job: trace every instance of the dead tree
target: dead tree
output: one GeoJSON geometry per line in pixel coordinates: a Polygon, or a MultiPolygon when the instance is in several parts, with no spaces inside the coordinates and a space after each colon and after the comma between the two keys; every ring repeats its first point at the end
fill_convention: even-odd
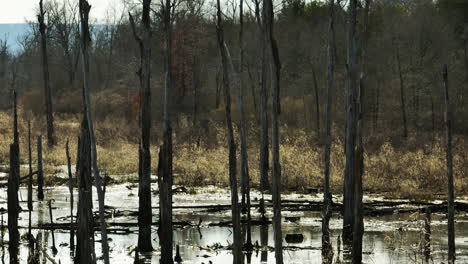
{"type": "Polygon", "coordinates": [[[73,187],[74,185],[73,178],[71,170],[71,159],[69,149],[69,141],[67,138],[66,147],[66,151],[67,165],[69,182],[70,202],[70,247],[73,253],[74,247],[74,231],[73,210],[74,204],[73,187]]]}
{"type": "Polygon", "coordinates": [[[143,33],[141,38],[137,33],[133,17],[129,16],[133,30],[134,36],[139,45],[141,59],[140,64],[140,68],[138,72],[140,80],[140,132],[139,157],[139,208],[138,223],[139,227],[138,246],[139,252],[149,252],[153,250],[151,239],[151,226],[152,220],[151,197],[151,161],[150,142],[151,120],[151,91],[150,87],[151,59],[151,31],[150,10],[151,0],[143,0],[142,27],[143,33]]]}
{"type": "Polygon", "coordinates": [[[55,144],[54,126],[52,98],[49,80],[49,70],[47,48],[47,37],[45,19],[45,13],[43,6],[43,0],[40,0],[39,5],[39,13],[37,17],[39,25],[39,30],[41,37],[41,52],[44,87],[45,104],[47,125],[47,134],[48,146],[54,146],[55,144]]]}
{"type": "Polygon", "coordinates": [[[172,73],[172,0],[166,0],[162,2],[164,37],[164,53],[165,61],[164,65],[165,73],[164,101],[163,112],[163,144],[161,149],[162,153],[161,158],[161,173],[157,176],[162,177],[159,181],[160,199],[160,224],[159,231],[161,250],[161,262],[170,264],[173,263],[173,251],[172,242],[173,238],[172,227],[172,196],[173,174],[173,155],[172,138],[171,115],[170,111],[171,107],[172,73]]]}
{"type": "Polygon", "coordinates": [[[90,154],[92,167],[94,174],[94,179],[98,195],[99,211],[99,216],[101,228],[101,240],[104,263],[109,264],[109,252],[107,234],[107,230],[104,212],[104,198],[101,184],[101,180],[97,163],[97,157],[96,142],[91,114],[90,83],[90,72],[89,51],[91,39],[88,22],[89,18],[89,12],[91,7],[86,0],[80,0],[79,5],[79,9],[81,24],[81,41],[83,76],[83,99],[84,111],[88,127],[89,141],[91,148],[90,154]]]}
{"type": "Polygon", "coordinates": [[[244,1],[240,0],[239,8],[240,20],[239,43],[239,54],[238,77],[238,87],[237,91],[240,120],[241,162],[240,160],[241,178],[242,200],[242,209],[243,213],[247,213],[246,240],[244,247],[247,250],[252,250],[253,248],[251,236],[251,218],[250,203],[251,205],[250,196],[250,180],[247,147],[248,146],[247,139],[247,128],[243,98],[243,88],[244,82],[243,77],[244,49],[243,28],[244,30],[243,15],[243,9],[244,1]]]}
{"type": "Polygon", "coordinates": [[[37,139],[37,168],[38,172],[37,176],[38,190],[38,199],[41,201],[45,200],[44,199],[43,187],[44,181],[43,172],[43,168],[42,149],[42,137],[40,134],[37,139]]]}
{"type": "Polygon", "coordinates": [[[449,100],[448,73],[447,69],[447,65],[444,65],[443,72],[443,82],[445,102],[445,116],[446,138],[446,161],[447,171],[448,193],[448,255],[448,259],[449,263],[455,263],[456,256],[455,247],[455,237],[454,214],[454,185],[453,170],[452,147],[452,130],[451,126],[452,120],[452,108],[449,100]]]}
{"type": "Polygon", "coordinates": [[[330,237],[329,223],[332,212],[331,208],[332,204],[332,195],[330,191],[330,162],[332,139],[332,109],[335,80],[334,80],[336,56],[335,31],[334,29],[335,17],[335,0],[330,0],[329,3],[330,7],[328,50],[328,58],[327,83],[327,93],[326,116],[326,126],[325,135],[326,139],[324,155],[324,198],[322,216],[322,258],[324,263],[331,263],[333,260],[333,255],[330,237]]]}
{"type": "Polygon", "coordinates": [[[261,79],[260,96],[260,151],[259,164],[260,176],[261,202],[261,206],[260,210],[262,215],[262,219],[266,222],[264,203],[264,192],[270,189],[268,176],[269,168],[269,139],[268,130],[269,126],[268,117],[268,95],[269,91],[267,78],[268,74],[268,68],[267,43],[264,34],[262,33],[264,28],[261,17],[260,10],[260,0],[255,0],[255,14],[259,28],[261,45],[262,59],[261,79]]]}
{"type": "Polygon", "coordinates": [[[19,147],[19,140],[17,116],[16,91],[13,91],[13,120],[14,142],[10,146],[10,168],[8,180],[7,199],[8,222],[9,240],[9,249],[10,263],[19,263],[18,255],[19,253],[19,241],[20,237],[18,229],[19,203],[18,196],[19,186],[20,170],[19,147]]]}
{"type": "Polygon", "coordinates": [[[347,33],[348,50],[347,54],[347,109],[346,132],[345,146],[346,160],[343,190],[344,195],[343,218],[343,240],[349,245],[353,242],[352,231],[354,223],[354,193],[356,176],[355,163],[356,132],[357,108],[356,98],[357,96],[356,88],[357,84],[357,72],[356,27],[357,21],[356,17],[357,9],[357,0],[351,0],[349,7],[349,17],[347,33]]]}
{"type": "Polygon", "coordinates": [[[231,112],[231,101],[230,88],[231,84],[230,73],[230,56],[224,38],[224,32],[222,15],[220,4],[220,0],[217,0],[217,39],[220,52],[223,69],[223,79],[224,93],[225,109],[227,132],[227,137],[229,153],[229,177],[231,192],[231,205],[233,229],[234,240],[233,247],[233,257],[234,255],[233,263],[243,263],[242,246],[240,219],[240,214],[238,200],[238,190],[236,172],[237,167],[236,154],[236,148],[234,140],[231,112]]]}
{"type": "Polygon", "coordinates": [[[32,160],[31,139],[31,123],[29,119],[28,124],[28,158],[29,164],[28,189],[28,212],[29,216],[28,223],[28,239],[31,244],[32,239],[31,238],[31,225],[32,223],[31,218],[31,214],[33,209],[32,196],[33,175],[32,164],[32,160]]]}
{"type": "Polygon", "coordinates": [[[272,0],[263,0],[263,20],[264,28],[263,32],[267,46],[270,64],[271,74],[271,87],[272,91],[271,95],[272,105],[271,113],[272,117],[272,160],[273,164],[272,173],[272,191],[273,213],[274,241],[276,264],[283,264],[282,245],[281,214],[281,172],[279,150],[279,125],[280,103],[279,97],[280,87],[280,77],[281,65],[276,41],[273,32],[274,16],[272,0]]]}

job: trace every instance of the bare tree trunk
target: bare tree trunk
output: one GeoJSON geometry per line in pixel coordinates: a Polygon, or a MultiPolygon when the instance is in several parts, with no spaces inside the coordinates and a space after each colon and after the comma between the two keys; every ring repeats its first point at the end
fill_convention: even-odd
{"type": "Polygon", "coordinates": [[[91,114],[90,83],[89,51],[91,39],[88,22],[89,18],[89,12],[91,7],[86,0],[80,0],[79,4],[80,4],[79,8],[81,21],[82,45],[81,44],[82,51],[83,79],[83,97],[84,107],[88,128],[91,150],[90,154],[92,166],[94,174],[94,178],[98,196],[99,210],[99,216],[101,228],[101,240],[104,263],[109,264],[109,251],[107,234],[107,230],[104,212],[104,198],[101,184],[101,180],[97,163],[97,157],[96,142],[93,125],[91,114]]]}
{"type": "Polygon", "coordinates": [[[404,82],[403,75],[401,67],[401,63],[400,52],[399,47],[397,42],[397,57],[396,55],[397,60],[397,64],[399,77],[400,85],[400,94],[401,110],[403,125],[403,137],[406,138],[408,134],[407,121],[406,110],[406,106],[404,94],[404,82]]]}
{"type": "Polygon", "coordinates": [[[429,263],[431,251],[431,211],[430,207],[428,207],[425,209],[424,228],[424,252],[425,258],[427,263],[429,263]]]}
{"type": "Polygon", "coordinates": [[[355,175],[355,158],[356,136],[357,104],[356,103],[357,69],[356,30],[357,18],[356,20],[357,7],[357,0],[351,0],[349,8],[349,19],[347,33],[348,50],[347,59],[347,110],[346,133],[345,147],[346,159],[344,182],[344,195],[343,199],[344,203],[343,214],[343,240],[348,246],[353,242],[352,232],[354,223],[354,193],[356,176],[355,175]]]}
{"type": "Polygon", "coordinates": [[[446,137],[446,161],[447,171],[448,193],[448,256],[448,260],[451,264],[455,263],[456,256],[455,245],[455,237],[454,214],[454,185],[453,172],[452,149],[452,130],[451,126],[452,118],[452,108],[449,99],[449,94],[447,65],[444,65],[443,72],[443,82],[445,98],[445,115],[446,137]]]}
{"type": "Polygon", "coordinates": [[[282,234],[281,225],[281,174],[279,146],[279,125],[280,103],[280,98],[279,94],[280,90],[280,77],[281,65],[276,41],[273,32],[274,16],[272,0],[264,0],[263,4],[264,22],[264,28],[265,40],[268,46],[271,72],[272,104],[272,160],[273,164],[272,173],[272,191],[273,213],[274,241],[276,264],[283,264],[282,234]]]}
{"type": "Polygon", "coordinates": [[[45,200],[44,199],[43,187],[44,181],[43,172],[43,168],[42,149],[42,137],[40,134],[37,139],[37,167],[38,173],[37,177],[38,187],[38,199],[41,201],[45,200]]]}
{"type": "Polygon", "coordinates": [[[259,159],[260,181],[261,198],[260,203],[260,211],[262,216],[262,220],[266,222],[264,203],[264,192],[270,189],[268,176],[269,168],[269,150],[268,127],[269,129],[268,120],[268,94],[269,90],[267,84],[267,79],[268,71],[267,66],[268,62],[266,37],[263,32],[264,28],[261,17],[260,10],[260,0],[255,0],[255,14],[257,21],[259,27],[262,57],[261,81],[260,94],[260,155],[259,159]]]}
{"type": "Polygon", "coordinates": [[[18,198],[20,170],[19,149],[19,138],[17,122],[17,114],[16,93],[17,92],[13,91],[13,118],[14,142],[10,146],[10,169],[8,181],[7,198],[7,202],[8,220],[9,242],[9,248],[10,264],[19,263],[18,255],[19,253],[19,240],[20,238],[18,230],[19,202],[18,198]]]}
{"type": "Polygon", "coordinates": [[[74,184],[71,169],[71,159],[69,149],[69,142],[67,138],[66,147],[66,151],[67,165],[69,182],[70,202],[70,244],[71,252],[75,251],[74,250],[74,232],[73,209],[74,205],[73,186],[74,184]]]}
{"type": "Polygon", "coordinates": [[[160,226],[159,230],[161,249],[161,263],[173,264],[173,249],[172,244],[173,240],[172,225],[172,196],[173,174],[173,153],[172,138],[171,115],[171,108],[172,72],[172,18],[171,14],[172,10],[172,0],[165,0],[163,7],[164,36],[165,42],[164,50],[165,58],[165,73],[164,106],[163,144],[162,148],[163,154],[161,159],[163,163],[161,169],[162,176],[160,190],[161,197],[160,202],[160,226]]]}
{"type": "Polygon", "coordinates": [[[29,216],[28,221],[28,236],[29,244],[30,246],[33,239],[32,240],[31,230],[31,226],[32,222],[31,215],[33,209],[32,194],[33,176],[32,163],[32,159],[31,138],[31,123],[29,119],[28,121],[28,158],[29,164],[28,190],[28,212],[29,216]]]}
{"type": "Polygon", "coordinates": [[[312,68],[313,77],[314,87],[315,100],[316,112],[316,125],[317,131],[316,129],[317,137],[320,137],[320,130],[321,132],[320,125],[320,109],[319,100],[318,85],[315,70],[316,69],[312,68]]]}
{"type": "Polygon", "coordinates": [[[332,195],[330,191],[330,162],[332,139],[332,118],[333,113],[332,110],[334,87],[334,79],[336,56],[335,31],[334,29],[335,17],[334,9],[335,9],[335,0],[329,0],[330,10],[329,34],[328,45],[328,57],[329,61],[327,75],[327,94],[326,117],[326,132],[325,130],[326,141],[324,155],[324,198],[322,216],[322,263],[332,263],[333,259],[333,251],[330,239],[329,223],[332,212],[331,208],[332,204],[332,195]]]}
{"type": "Polygon", "coordinates": [[[230,87],[231,83],[230,76],[230,56],[224,40],[224,33],[222,15],[220,4],[220,0],[217,0],[217,39],[220,51],[223,69],[223,80],[224,92],[225,108],[227,132],[227,137],[229,152],[229,178],[231,190],[231,205],[234,240],[233,247],[233,264],[243,263],[242,245],[240,221],[240,214],[238,200],[238,190],[236,172],[237,166],[236,155],[236,148],[234,140],[231,111],[231,102],[230,87]]]}
{"type": "Polygon", "coordinates": [[[151,91],[150,87],[151,69],[151,31],[150,10],[151,0],[144,0],[143,5],[142,21],[143,35],[141,39],[136,32],[135,24],[130,14],[130,19],[134,32],[134,36],[140,47],[141,63],[139,71],[140,82],[141,86],[140,91],[140,133],[139,156],[139,212],[138,221],[139,229],[138,244],[139,252],[151,252],[153,249],[151,241],[152,207],[151,209],[151,161],[150,142],[151,120],[151,91]]]}
{"type": "Polygon", "coordinates": [[[43,0],[40,0],[39,5],[40,9],[40,13],[38,14],[39,30],[41,37],[41,52],[43,72],[44,87],[45,105],[46,110],[47,130],[47,134],[48,146],[50,147],[55,145],[54,124],[53,115],[52,98],[49,80],[49,68],[47,54],[47,40],[45,20],[45,12],[43,8],[43,0]]]}

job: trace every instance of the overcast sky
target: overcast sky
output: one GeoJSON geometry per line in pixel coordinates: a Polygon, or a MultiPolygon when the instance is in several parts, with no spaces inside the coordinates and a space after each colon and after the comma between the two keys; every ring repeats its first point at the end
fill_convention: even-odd
{"type": "MultiPolygon", "coordinates": [[[[11,23],[23,23],[27,21],[27,20],[32,21],[36,20],[35,14],[38,7],[39,0],[0,0],[0,24],[11,23]]],[[[92,18],[102,21],[106,16],[107,11],[111,7],[122,8],[122,0],[87,0],[92,6],[91,14],[92,18]]],[[[47,0],[43,1],[46,2],[47,0]]],[[[62,1],[64,0],[57,0],[62,1]]]]}

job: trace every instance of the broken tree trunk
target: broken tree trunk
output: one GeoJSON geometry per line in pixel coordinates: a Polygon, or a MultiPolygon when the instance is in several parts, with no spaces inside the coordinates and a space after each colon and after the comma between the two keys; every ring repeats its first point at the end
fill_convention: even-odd
{"type": "Polygon", "coordinates": [[[74,183],[73,182],[73,178],[71,170],[71,159],[69,149],[69,141],[67,138],[66,145],[66,151],[67,165],[69,182],[70,202],[70,247],[73,253],[74,247],[74,231],[73,224],[74,226],[73,215],[74,200],[73,191],[73,187],[74,183]]]}
{"type": "Polygon", "coordinates": [[[264,0],[263,5],[264,29],[263,31],[266,43],[268,45],[271,74],[271,85],[272,91],[271,95],[272,103],[272,107],[271,111],[272,115],[272,161],[273,165],[272,172],[272,190],[273,212],[273,217],[274,239],[276,264],[283,264],[282,234],[281,225],[281,174],[279,146],[279,125],[280,103],[280,77],[281,65],[276,41],[273,33],[274,13],[272,0],[264,0]]]}
{"type": "Polygon", "coordinates": [[[143,36],[141,37],[137,34],[136,27],[132,16],[129,14],[134,36],[139,45],[140,51],[140,68],[138,72],[140,80],[140,118],[139,122],[140,130],[139,155],[139,211],[138,222],[139,226],[138,245],[139,252],[151,252],[153,249],[151,241],[151,224],[152,220],[151,197],[151,161],[150,142],[151,120],[151,91],[150,87],[151,59],[151,31],[150,10],[151,0],[144,0],[143,5],[142,22],[143,36]]]}
{"type": "Polygon", "coordinates": [[[335,36],[334,25],[335,19],[334,15],[335,1],[333,0],[329,0],[330,10],[329,32],[328,47],[328,59],[329,61],[327,75],[327,94],[326,117],[326,126],[325,135],[326,139],[324,155],[324,185],[323,194],[324,198],[322,214],[322,259],[324,263],[331,263],[333,260],[333,251],[330,239],[329,223],[332,212],[332,195],[330,191],[330,162],[332,138],[332,110],[334,87],[334,79],[336,55],[335,36]]]}
{"type": "Polygon", "coordinates": [[[47,138],[49,147],[55,145],[54,126],[52,103],[52,98],[49,80],[49,68],[47,54],[47,36],[45,20],[45,12],[43,8],[43,0],[40,0],[39,5],[40,9],[39,10],[38,18],[39,26],[39,30],[41,37],[41,53],[43,73],[44,89],[45,104],[47,127],[47,138]]]}
{"type": "Polygon", "coordinates": [[[96,141],[91,114],[90,83],[90,70],[89,53],[91,38],[88,22],[89,18],[89,12],[91,7],[86,0],[80,0],[79,5],[79,9],[81,25],[81,43],[83,74],[83,99],[84,111],[88,125],[89,140],[91,147],[90,155],[94,176],[95,185],[97,190],[99,209],[99,216],[101,228],[101,240],[104,263],[109,264],[109,252],[106,223],[104,212],[104,198],[101,184],[101,180],[97,163],[97,158],[96,141]]]}
{"type": "Polygon", "coordinates": [[[172,226],[172,196],[173,174],[173,156],[172,137],[171,116],[170,112],[171,108],[172,72],[172,4],[171,0],[166,0],[163,6],[164,39],[165,75],[164,104],[163,119],[164,123],[163,128],[163,141],[162,152],[163,150],[161,172],[162,176],[160,188],[161,193],[160,206],[160,222],[161,224],[159,233],[160,237],[161,253],[161,263],[173,264],[173,250],[172,243],[173,239],[172,226]]]}
{"type": "Polygon", "coordinates": [[[38,173],[37,173],[38,193],[38,199],[43,202],[44,198],[43,187],[44,181],[43,168],[42,149],[42,137],[40,134],[37,139],[37,169],[38,173]]]}
{"type": "Polygon", "coordinates": [[[451,264],[455,263],[456,256],[455,247],[455,237],[454,214],[454,184],[453,171],[452,148],[452,130],[451,126],[452,118],[452,112],[451,105],[449,99],[449,94],[447,65],[444,65],[443,72],[443,83],[445,99],[445,116],[446,138],[446,160],[447,172],[448,194],[448,256],[448,260],[451,264]]]}
{"type": "Polygon", "coordinates": [[[346,160],[343,190],[344,195],[343,226],[343,241],[347,244],[351,244],[353,240],[352,235],[352,231],[354,223],[354,212],[353,208],[354,204],[355,171],[355,158],[356,136],[357,104],[356,103],[357,69],[356,30],[357,18],[356,20],[357,6],[357,0],[351,0],[349,8],[349,19],[347,33],[348,52],[347,59],[347,109],[346,132],[345,148],[346,160]]]}
{"type": "Polygon", "coordinates": [[[217,39],[221,56],[223,71],[223,83],[224,89],[225,109],[227,132],[227,137],[229,152],[229,177],[231,192],[231,205],[233,229],[234,240],[233,247],[233,263],[237,264],[239,263],[243,263],[242,244],[240,221],[240,214],[238,200],[238,192],[236,172],[237,167],[236,154],[236,148],[234,140],[231,111],[231,101],[230,88],[231,82],[230,78],[229,55],[224,39],[224,32],[220,0],[217,0],[217,39]]]}

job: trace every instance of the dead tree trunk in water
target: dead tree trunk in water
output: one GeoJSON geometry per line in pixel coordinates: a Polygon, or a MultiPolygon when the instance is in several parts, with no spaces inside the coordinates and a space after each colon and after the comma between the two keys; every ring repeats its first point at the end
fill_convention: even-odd
{"type": "Polygon", "coordinates": [[[336,55],[335,33],[334,26],[335,18],[334,14],[335,2],[334,0],[329,0],[330,10],[329,34],[328,45],[328,60],[329,60],[327,76],[327,94],[326,117],[326,126],[325,135],[326,139],[324,155],[324,198],[322,216],[322,257],[323,263],[331,263],[333,260],[332,246],[330,240],[329,222],[331,217],[332,212],[331,208],[332,204],[332,195],[330,191],[330,162],[332,139],[332,110],[334,87],[334,79],[336,55]]]}
{"type": "Polygon", "coordinates": [[[73,253],[74,247],[74,241],[73,212],[74,202],[73,189],[74,181],[73,183],[73,178],[71,170],[71,159],[69,149],[69,141],[67,138],[66,145],[66,151],[67,165],[69,182],[70,202],[70,247],[73,253]]]}
{"type": "Polygon", "coordinates": [[[96,263],[94,247],[94,221],[92,209],[92,186],[90,150],[90,144],[86,117],[85,115],[81,125],[81,136],[78,141],[77,171],[76,172],[78,184],[78,198],[77,221],[77,241],[75,255],[75,263],[96,263]]]}
{"type": "Polygon", "coordinates": [[[109,264],[109,252],[107,234],[107,230],[104,212],[104,199],[101,184],[101,180],[97,163],[97,157],[96,142],[91,114],[90,83],[89,51],[91,39],[88,22],[89,18],[89,12],[91,7],[86,0],[80,0],[79,5],[79,9],[81,24],[81,41],[83,73],[83,98],[85,114],[88,125],[89,140],[91,148],[90,156],[91,158],[91,162],[94,174],[94,179],[98,196],[99,210],[99,214],[101,229],[101,240],[104,263],[109,264]]]}
{"type": "Polygon", "coordinates": [[[37,139],[37,168],[38,172],[37,176],[38,188],[38,199],[41,201],[45,200],[44,199],[43,186],[44,182],[43,171],[42,149],[42,137],[40,134],[37,139]]]}
{"type": "Polygon", "coordinates": [[[240,115],[240,125],[241,155],[241,160],[240,164],[241,174],[242,202],[242,212],[247,214],[246,240],[244,248],[249,251],[253,249],[251,234],[251,221],[250,181],[247,146],[248,148],[247,137],[247,128],[243,98],[244,81],[243,77],[244,49],[243,28],[244,30],[243,17],[243,9],[244,1],[240,0],[239,8],[240,20],[239,43],[238,89],[238,104],[240,115]]]}
{"type": "Polygon", "coordinates": [[[259,30],[260,40],[261,44],[262,60],[260,96],[260,154],[259,160],[260,182],[261,197],[260,204],[260,211],[262,216],[262,220],[266,222],[264,203],[264,192],[270,189],[268,177],[269,165],[269,159],[268,120],[268,91],[267,81],[268,69],[267,67],[268,61],[266,40],[263,31],[264,28],[260,12],[260,0],[255,0],[255,14],[259,30]]]}
{"type": "Polygon", "coordinates": [[[236,154],[236,148],[234,140],[231,111],[231,102],[230,87],[231,83],[229,71],[230,73],[230,56],[224,40],[224,32],[221,8],[220,5],[220,0],[217,0],[217,39],[220,51],[223,69],[223,82],[224,90],[225,108],[227,132],[227,137],[229,152],[229,178],[231,190],[231,195],[232,217],[234,239],[233,248],[233,263],[237,264],[239,263],[243,263],[242,244],[240,222],[240,214],[238,200],[238,190],[236,172],[237,167],[236,154]]]}
{"type": "Polygon", "coordinates": [[[274,37],[273,30],[274,16],[272,0],[263,0],[263,15],[265,40],[268,46],[270,66],[271,71],[272,105],[272,160],[273,164],[272,173],[272,191],[273,213],[274,241],[276,264],[283,264],[282,236],[281,223],[281,174],[279,146],[279,127],[280,101],[279,97],[280,89],[280,77],[281,65],[276,41],[274,37]]]}
{"type": "Polygon", "coordinates": [[[448,82],[448,78],[447,65],[444,65],[443,72],[443,81],[445,100],[445,115],[446,137],[446,161],[447,171],[448,193],[448,256],[448,260],[451,264],[455,263],[456,256],[455,247],[455,237],[454,214],[454,185],[453,172],[452,149],[452,130],[451,126],[452,118],[452,112],[451,105],[449,99],[448,82]]]}
{"type": "Polygon", "coordinates": [[[173,174],[173,157],[171,117],[171,108],[172,72],[172,18],[171,14],[172,10],[172,5],[171,0],[166,0],[163,6],[163,14],[164,34],[165,44],[164,48],[165,62],[165,73],[164,114],[163,118],[164,122],[163,142],[162,151],[163,154],[161,159],[162,163],[161,169],[160,192],[160,226],[159,230],[161,250],[161,262],[169,264],[173,263],[173,251],[172,242],[173,238],[172,227],[172,196],[173,174]]]}
{"type": "Polygon", "coordinates": [[[47,39],[45,20],[45,12],[43,8],[43,0],[40,0],[39,5],[40,8],[38,16],[39,30],[41,37],[41,52],[43,72],[44,88],[45,105],[47,125],[47,138],[49,147],[55,145],[54,124],[53,115],[52,98],[49,80],[49,70],[47,48],[47,39]]]}
{"type": "Polygon", "coordinates": [[[32,222],[31,215],[33,209],[32,196],[33,175],[32,164],[32,159],[31,138],[31,123],[29,119],[28,124],[28,157],[29,165],[28,190],[28,212],[29,216],[28,221],[28,239],[31,246],[32,239],[31,230],[31,226],[32,222]]]}
{"type": "Polygon", "coordinates": [[[357,18],[356,20],[357,6],[357,0],[351,0],[349,8],[349,19],[347,33],[348,52],[347,59],[347,110],[346,133],[345,150],[346,156],[346,160],[344,180],[344,192],[343,225],[343,241],[349,245],[353,242],[352,232],[354,221],[354,212],[353,208],[354,204],[354,193],[356,176],[355,163],[356,131],[357,109],[356,101],[357,71],[356,30],[357,18]]]}
{"type": "Polygon", "coordinates": [[[20,237],[18,229],[19,203],[18,196],[20,172],[19,147],[19,138],[17,120],[17,114],[16,93],[14,90],[13,95],[13,118],[14,142],[10,146],[10,169],[8,181],[7,198],[7,202],[8,220],[9,242],[9,249],[10,263],[19,263],[18,254],[19,256],[19,241],[20,237]]]}
{"type": "Polygon", "coordinates": [[[151,162],[150,141],[151,119],[151,91],[150,87],[151,57],[151,41],[150,0],[143,0],[142,24],[143,34],[141,38],[137,33],[133,17],[129,15],[135,38],[139,45],[141,58],[140,64],[140,68],[138,72],[140,80],[140,133],[139,156],[139,208],[138,223],[139,227],[138,244],[138,248],[139,252],[151,252],[153,249],[151,241],[151,227],[152,219],[151,196],[151,162]]]}

